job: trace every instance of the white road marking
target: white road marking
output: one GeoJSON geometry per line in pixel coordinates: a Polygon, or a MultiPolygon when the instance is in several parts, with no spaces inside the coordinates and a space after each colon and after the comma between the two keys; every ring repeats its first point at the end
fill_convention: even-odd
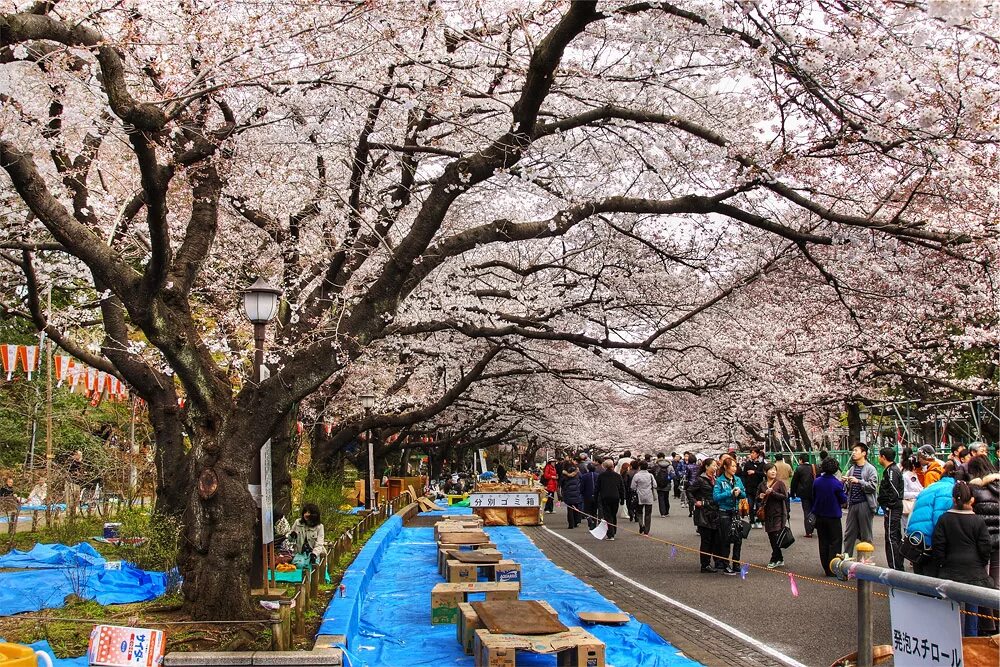
{"type": "Polygon", "coordinates": [[[763,652],[792,667],[807,667],[807,666],[733,627],[713,617],[706,613],[667,596],[657,591],[641,585],[614,569],[604,562],[575,543],[545,526],[542,526],[547,532],[568,544],[592,560],[608,572],[631,585],[648,593],[675,607],[699,618],[711,624],[742,641],[751,645],[763,652]]]}

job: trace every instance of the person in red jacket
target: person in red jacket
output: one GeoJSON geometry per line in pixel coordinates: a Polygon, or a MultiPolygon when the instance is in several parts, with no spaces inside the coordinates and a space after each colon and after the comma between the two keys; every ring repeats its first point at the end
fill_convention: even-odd
{"type": "Polygon", "coordinates": [[[558,487],[558,474],[555,467],[556,459],[550,459],[546,464],[542,473],[542,483],[548,493],[545,506],[545,513],[554,513],[554,503],[555,493],[558,487]]]}

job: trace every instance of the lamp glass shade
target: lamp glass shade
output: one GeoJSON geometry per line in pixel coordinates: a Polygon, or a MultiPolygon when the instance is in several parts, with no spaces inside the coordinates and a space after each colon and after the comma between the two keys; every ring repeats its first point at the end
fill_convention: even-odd
{"type": "Polygon", "coordinates": [[[277,315],[279,298],[281,291],[267,284],[261,277],[259,279],[244,292],[244,312],[246,316],[252,323],[259,324],[269,322],[277,315]]]}
{"type": "Polygon", "coordinates": [[[363,408],[367,410],[373,408],[375,404],[375,396],[371,394],[365,394],[360,397],[361,403],[363,408]]]}

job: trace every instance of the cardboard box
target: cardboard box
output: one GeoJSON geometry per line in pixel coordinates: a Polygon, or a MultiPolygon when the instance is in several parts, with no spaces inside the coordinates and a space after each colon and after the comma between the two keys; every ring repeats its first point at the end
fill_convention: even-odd
{"type": "Polygon", "coordinates": [[[544,654],[557,654],[557,667],[605,667],[605,644],[580,627],[571,627],[568,632],[536,636],[501,634],[492,634],[483,628],[475,630],[474,648],[476,665],[484,667],[514,667],[518,650],[544,654]]]}
{"type": "Polygon", "coordinates": [[[445,578],[449,583],[468,582],[478,581],[478,566],[475,564],[462,563],[456,560],[447,560],[446,563],[447,574],[445,578]]]}
{"type": "Polygon", "coordinates": [[[502,560],[494,566],[493,577],[494,581],[501,582],[512,582],[520,584],[521,580],[521,565],[513,560],[502,560]]]}
{"type": "Polygon", "coordinates": [[[458,604],[467,601],[467,596],[472,593],[485,593],[486,600],[515,600],[519,597],[520,583],[474,582],[468,583],[440,583],[435,585],[431,592],[431,624],[437,624],[456,623],[458,616],[458,604]]]}
{"type": "Polygon", "coordinates": [[[140,628],[100,625],[93,627],[90,637],[87,656],[90,665],[109,667],[154,667],[162,664],[166,639],[163,631],[140,628]]]}
{"type": "Polygon", "coordinates": [[[456,627],[457,640],[462,645],[464,653],[472,656],[475,637],[475,630],[483,628],[478,615],[469,603],[460,603],[458,606],[458,615],[456,627]]]}

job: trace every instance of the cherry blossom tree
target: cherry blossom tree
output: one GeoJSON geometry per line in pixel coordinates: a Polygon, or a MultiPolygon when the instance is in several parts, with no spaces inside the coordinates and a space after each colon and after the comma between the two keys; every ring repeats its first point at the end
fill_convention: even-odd
{"type": "MultiPolygon", "coordinates": [[[[121,375],[149,404],[165,507],[184,511],[184,596],[194,614],[207,619],[250,616],[248,575],[255,509],[246,482],[263,440],[284,430],[302,401],[324,386],[335,396],[372,347],[453,332],[474,340],[479,359],[494,345],[570,349],[591,376],[695,396],[729,384],[741,361],[708,342],[726,332],[710,319],[716,307],[793,256],[838,294],[845,292],[840,260],[889,245],[924,266],[952,260],[987,268],[995,260],[997,20],[974,2],[945,14],[910,3],[839,5],[816,3],[438,3],[383,6],[352,2],[278,3],[68,0],[26,3],[0,16],[0,163],[7,175],[5,248],[11,265],[25,276],[31,318],[72,354],[121,375]],[[285,293],[268,354],[269,380],[249,381],[246,328],[236,318],[238,290],[258,274],[280,282],[285,293]],[[89,282],[101,318],[98,351],[76,340],[78,322],[40,307],[38,297],[59,275],[89,282]]],[[[965,330],[977,345],[989,328],[965,330]]]]}

